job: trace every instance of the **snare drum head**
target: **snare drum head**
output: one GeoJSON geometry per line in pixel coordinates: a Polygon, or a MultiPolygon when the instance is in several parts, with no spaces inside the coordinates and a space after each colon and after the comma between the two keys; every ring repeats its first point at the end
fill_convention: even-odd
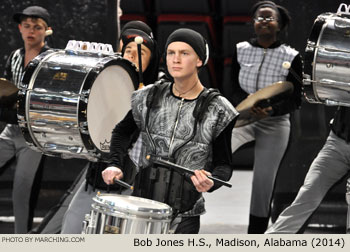
{"type": "Polygon", "coordinates": [[[109,194],[101,194],[96,196],[93,200],[100,205],[102,205],[107,208],[111,210],[115,211],[129,215],[135,215],[139,217],[146,217],[162,219],[166,219],[171,217],[172,213],[171,207],[164,203],[159,202],[143,198],[125,195],[109,194]]]}
{"type": "Polygon", "coordinates": [[[87,119],[90,137],[97,149],[108,154],[112,131],[117,123],[122,120],[131,108],[131,96],[133,91],[135,90],[134,85],[134,79],[130,70],[124,67],[121,63],[120,65],[112,65],[108,66],[99,74],[94,82],[90,92],[88,105],[87,108],[87,119]]]}

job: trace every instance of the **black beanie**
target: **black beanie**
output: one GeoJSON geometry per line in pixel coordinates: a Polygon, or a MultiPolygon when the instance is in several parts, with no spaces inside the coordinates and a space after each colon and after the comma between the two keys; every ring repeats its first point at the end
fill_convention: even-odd
{"type": "Polygon", "coordinates": [[[150,36],[152,38],[154,38],[152,30],[147,24],[141,21],[137,20],[133,20],[125,24],[122,28],[121,33],[121,37],[123,33],[123,32],[129,29],[135,29],[140,30],[144,32],[150,36]]]}
{"type": "Polygon", "coordinates": [[[206,64],[209,57],[209,50],[207,42],[201,34],[193,30],[185,28],[180,28],[171,33],[168,38],[165,47],[165,54],[170,43],[175,42],[184,42],[190,45],[194,50],[202,61],[203,63],[202,67],[206,64]]]}

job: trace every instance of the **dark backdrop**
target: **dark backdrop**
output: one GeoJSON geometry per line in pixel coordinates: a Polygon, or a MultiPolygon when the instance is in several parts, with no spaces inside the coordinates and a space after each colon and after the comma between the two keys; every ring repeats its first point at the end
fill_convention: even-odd
{"type": "Polygon", "coordinates": [[[116,0],[60,0],[56,1],[50,0],[27,0],[25,1],[11,0],[0,1],[0,39],[1,43],[0,50],[0,76],[2,75],[7,58],[11,51],[23,46],[22,40],[19,33],[17,25],[12,19],[12,15],[16,12],[21,11],[28,6],[33,5],[38,5],[47,9],[51,16],[51,25],[53,29],[53,35],[47,38],[49,46],[56,48],[64,48],[69,40],[78,40],[112,44],[116,50],[117,27],[116,22],[116,0]]]}
{"type": "MultiPolygon", "coordinates": [[[[30,5],[39,5],[45,7],[50,13],[52,17],[51,24],[55,33],[48,40],[50,46],[56,48],[64,48],[69,40],[73,39],[93,42],[110,43],[116,49],[117,28],[116,23],[116,0],[60,0],[56,1],[50,0],[28,0],[24,1],[10,0],[5,0],[0,3],[0,70],[2,76],[5,61],[12,50],[22,46],[22,42],[18,30],[17,25],[12,19],[13,13],[20,11],[30,5]]],[[[284,6],[289,10],[292,17],[292,24],[289,28],[288,33],[288,43],[303,54],[307,38],[308,38],[313,22],[318,15],[325,12],[336,12],[340,3],[350,4],[350,0],[276,0],[275,2],[284,6]]],[[[231,0],[237,2],[237,6],[244,3],[244,0],[231,0]]],[[[151,10],[150,15],[154,15],[155,12],[151,10]]],[[[124,2],[129,0],[120,0],[124,2]]]]}
{"type": "Polygon", "coordinates": [[[350,0],[277,0],[275,2],[280,4],[288,9],[291,15],[292,19],[292,24],[289,29],[288,42],[299,51],[303,54],[305,47],[307,39],[308,38],[314,21],[319,14],[327,12],[336,12],[338,8],[341,3],[350,4],[350,0]]]}

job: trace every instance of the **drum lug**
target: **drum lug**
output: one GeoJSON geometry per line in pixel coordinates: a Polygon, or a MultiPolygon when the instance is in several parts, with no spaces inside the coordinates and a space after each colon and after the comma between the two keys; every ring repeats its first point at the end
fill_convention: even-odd
{"type": "Polygon", "coordinates": [[[303,84],[306,85],[311,85],[312,80],[311,82],[311,76],[307,74],[304,74],[303,77],[303,84]]]}
{"type": "Polygon", "coordinates": [[[80,125],[79,129],[81,133],[89,135],[87,134],[89,134],[88,130],[88,126],[87,122],[81,122],[80,125]]]}
{"type": "Polygon", "coordinates": [[[86,135],[90,135],[89,134],[88,130],[82,129],[84,128],[79,128],[81,133],[86,135]]]}
{"type": "Polygon", "coordinates": [[[18,95],[25,95],[27,90],[29,89],[22,88],[20,90],[19,88],[18,95]]]}
{"type": "Polygon", "coordinates": [[[337,101],[329,99],[325,99],[325,100],[324,104],[328,106],[341,106],[350,107],[350,104],[349,103],[337,101]]]}
{"type": "Polygon", "coordinates": [[[68,151],[70,151],[72,153],[81,153],[83,149],[81,146],[70,146],[69,148],[68,146],[68,151]]]}
{"type": "Polygon", "coordinates": [[[55,144],[45,144],[44,148],[46,152],[47,151],[53,151],[57,150],[57,145],[55,144]]]}
{"type": "Polygon", "coordinates": [[[48,93],[48,91],[46,89],[42,88],[37,88],[33,89],[34,92],[39,93],[48,93]]]}
{"type": "Polygon", "coordinates": [[[18,125],[22,128],[25,128],[26,127],[26,123],[22,122],[23,121],[18,121],[18,125]]]}
{"type": "Polygon", "coordinates": [[[88,98],[84,97],[86,96],[81,95],[80,100],[86,104],[88,104],[88,98]]]}
{"type": "Polygon", "coordinates": [[[313,52],[315,47],[314,43],[310,42],[308,42],[306,48],[305,47],[305,52],[313,52]]]}
{"type": "Polygon", "coordinates": [[[91,234],[91,226],[89,229],[90,215],[91,214],[87,214],[86,213],[85,218],[83,222],[83,225],[82,234],[91,234]]]}
{"type": "Polygon", "coordinates": [[[22,116],[18,114],[17,113],[17,117],[19,121],[24,122],[26,122],[23,120],[25,120],[24,116],[22,116]]]}
{"type": "Polygon", "coordinates": [[[81,93],[81,97],[87,98],[89,95],[91,90],[89,89],[87,90],[82,90],[81,93]]]}
{"type": "Polygon", "coordinates": [[[59,125],[64,128],[69,129],[73,127],[75,123],[73,122],[61,122],[59,125]]]}
{"type": "Polygon", "coordinates": [[[78,96],[76,93],[68,91],[62,91],[58,93],[64,96],[72,96],[70,97],[74,96],[78,96]]]}
{"type": "Polygon", "coordinates": [[[41,120],[36,120],[32,122],[32,125],[37,126],[46,126],[48,122],[48,120],[43,119],[41,120]]]}
{"type": "Polygon", "coordinates": [[[97,160],[101,158],[101,153],[98,153],[96,149],[97,148],[95,148],[91,150],[87,150],[91,157],[92,155],[96,161],[97,160]]]}

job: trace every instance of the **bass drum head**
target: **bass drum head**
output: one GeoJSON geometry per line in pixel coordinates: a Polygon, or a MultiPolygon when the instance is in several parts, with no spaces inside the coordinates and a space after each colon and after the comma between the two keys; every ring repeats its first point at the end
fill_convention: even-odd
{"type": "MultiPolygon", "coordinates": [[[[105,153],[109,153],[109,148],[112,132],[116,124],[124,118],[127,113],[131,108],[131,98],[132,92],[135,90],[134,85],[135,78],[131,76],[132,72],[123,67],[123,65],[110,65],[103,69],[103,71],[99,74],[91,87],[87,109],[87,120],[90,137],[97,149],[105,153]]],[[[134,74],[136,77],[136,72],[134,74]]]]}

